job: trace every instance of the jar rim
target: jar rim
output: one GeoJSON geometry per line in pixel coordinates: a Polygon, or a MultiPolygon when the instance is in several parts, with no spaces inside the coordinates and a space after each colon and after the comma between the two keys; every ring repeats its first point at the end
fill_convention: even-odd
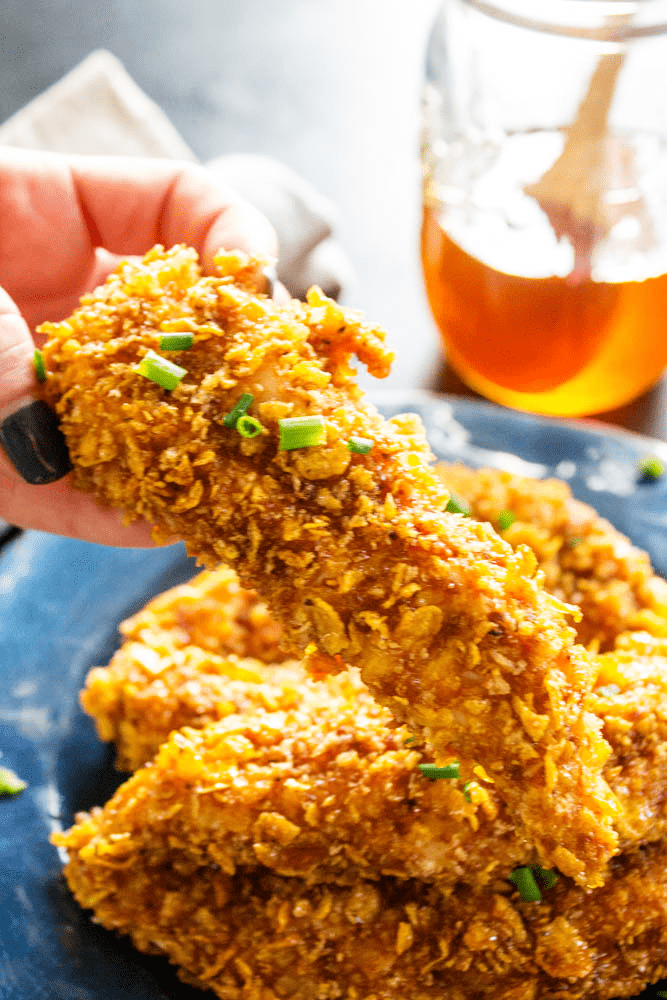
{"type": "Polygon", "coordinates": [[[542,0],[539,9],[534,0],[461,0],[464,6],[470,7],[491,18],[524,28],[546,33],[619,44],[638,38],[667,33],[667,0],[542,0]]]}

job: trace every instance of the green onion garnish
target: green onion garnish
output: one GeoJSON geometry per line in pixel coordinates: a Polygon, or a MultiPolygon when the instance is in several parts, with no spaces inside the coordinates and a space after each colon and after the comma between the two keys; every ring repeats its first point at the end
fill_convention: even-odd
{"type": "Polygon", "coordinates": [[[514,514],[510,511],[505,510],[499,513],[498,518],[498,526],[501,531],[506,531],[515,522],[516,518],[514,514]]]}
{"type": "Polygon", "coordinates": [[[425,776],[432,780],[441,779],[459,779],[459,766],[458,762],[454,762],[448,765],[440,766],[431,763],[417,765],[425,776]]]}
{"type": "Polygon", "coordinates": [[[570,548],[574,548],[583,543],[584,539],[580,537],[573,537],[569,540],[568,544],[570,548]]]}
{"type": "Polygon", "coordinates": [[[466,801],[470,803],[471,801],[471,794],[470,790],[473,783],[472,781],[467,781],[464,785],[463,790],[463,794],[466,801]]]}
{"type": "Polygon", "coordinates": [[[237,421],[235,426],[238,433],[245,438],[253,438],[259,435],[263,429],[261,422],[254,417],[244,414],[237,421]]]}
{"type": "Polygon", "coordinates": [[[168,390],[173,390],[179,385],[187,370],[160,356],[150,349],[134,370],[141,375],[168,390]]]}
{"type": "Polygon", "coordinates": [[[404,745],[408,745],[415,741],[416,737],[415,736],[411,736],[411,737],[406,738],[403,742],[404,745]]]}
{"type": "Polygon", "coordinates": [[[620,687],[616,684],[613,683],[599,688],[594,692],[603,697],[611,697],[620,694],[620,687]]]}
{"type": "Polygon", "coordinates": [[[46,379],[46,372],[42,353],[40,349],[35,349],[34,354],[34,368],[36,377],[39,382],[44,382],[46,379]]]}
{"type": "Polygon", "coordinates": [[[445,509],[448,513],[461,514],[469,517],[470,511],[467,505],[460,499],[453,494],[452,493],[445,509]]]}
{"type": "Polygon", "coordinates": [[[192,347],[194,340],[194,335],[190,332],[173,332],[160,335],[160,349],[170,351],[175,351],[186,350],[192,347]]]}
{"type": "Polygon", "coordinates": [[[361,437],[351,436],[348,442],[348,447],[349,451],[355,454],[366,455],[372,450],[374,443],[372,440],[361,437]]]}
{"type": "Polygon", "coordinates": [[[542,902],[542,895],[537,885],[531,867],[517,867],[509,876],[507,879],[515,885],[519,893],[521,900],[527,902],[542,902]]]}
{"type": "Polygon", "coordinates": [[[533,870],[537,875],[546,890],[553,888],[559,879],[559,875],[554,869],[544,869],[538,866],[533,866],[533,870]]]}
{"type": "Polygon", "coordinates": [[[302,417],[284,418],[279,421],[280,442],[279,446],[280,450],[292,450],[326,444],[326,432],[324,418],[320,416],[304,416],[302,417]]]}
{"type": "Polygon", "coordinates": [[[16,795],[27,787],[26,783],[21,779],[12,771],[4,767],[0,767],[0,795],[16,795]]]}
{"type": "Polygon", "coordinates": [[[249,393],[244,393],[237,402],[230,412],[223,417],[223,425],[231,428],[235,427],[239,418],[245,414],[253,401],[253,395],[249,393]]]}
{"type": "Polygon", "coordinates": [[[659,478],[664,474],[665,468],[663,462],[655,456],[649,456],[644,459],[641,464],[640,469],[642,477],[647,480],[654,480],[659,478]]]}

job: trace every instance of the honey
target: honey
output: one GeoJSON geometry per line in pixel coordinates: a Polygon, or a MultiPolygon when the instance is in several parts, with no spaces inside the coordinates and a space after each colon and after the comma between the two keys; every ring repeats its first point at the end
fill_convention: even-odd
{"type": "Polygon", "coordinates": [[[667,275],[615,282],[588,279],[574,282],[567,276],[550,275],[539,277],[504,272],[464,250],[445,229],[436,205],[425,202],[422,230],[422,263],[430,306],[445,341],[448,358],[462,379],[472,388],[498,403],[539,413],[567,416],[595,413],[617,407],[633,399],[658,380],[667,362],[667,275]]]}

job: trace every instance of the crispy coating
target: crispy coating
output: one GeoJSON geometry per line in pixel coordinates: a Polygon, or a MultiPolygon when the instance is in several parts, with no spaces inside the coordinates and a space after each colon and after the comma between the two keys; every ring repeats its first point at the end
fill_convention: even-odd
{"type": "MultiPolygon", "coordinates": [[[[234,842],[225,840],[231,831],[217,830],[219,845],[227,844],[227,866],[249,865],[251,856],[282,874],[294,874],[315,881],[325,878],[344,880],[388,874],[438,881],[442,885],[463,881],[476,888],[503,877],[517,864],[537,861],[528,843],[518,835],[492,784],[461,762],[461,781],[430,781],[422,776],[417,764],[430,761],[430,753],[403,727],[397,731],[387,710],[379,707],[354,675],[341,674],[325,683],[313,681],[298,662],[269,666],[247,659],[223,658],[182,643],[180,632],[170,646],[160,626],[178,616],[187,589],[191,630],[201,637],[212,624],[208,600],[215,577],[232,578],[230,570],[203,573],[189,584],[159,596],[123,628],[134,636],[141,621],[140,639],[128,638],[107,667],[91,670],[82,697],[83,707],[94,717],[101,739],[116,741],[120,768],[134,770],[150,759],[174,730],[184,726],[201,728],[225,718],[223,759],[230,759],[229,740],[266,722],[266,713],[281,712],[279,725],[265,724],[260,751],[232,761],[228,771],[221,770],[214,736],[188,736],[205,769],[213,767],[213,781],[232,805],[234,842]],[[275,831],[281,823],[291,833],[287,843],[279,843],[275,831]],[[202,623],[197,620],[195,594],[202,592],[202,623]],[[297,798],[285,782],[288,777],[300,789],[297,798]],[[468,803],[463,793],[465,779],[471,780],[468,803]],[[274,818],[265,828],[259,820],[264,813],[274,818]],[[245,782],[235,785],[239,771],[245,782]],[[360,741],[350,753],[351,740],[360,741]]],[[[613,750],[604,775],[624,807],[619,826],[623,850],[661,838],[667,830],[667,648],[645,650],[646,635],[625,635],[622,649],[597,657],[599,672],[592,705],[613,750]]]]}
{"type": "MultiPolygon", "coordinates": [[[[509,884],[474,895],[462,886],[449,893],[417,880],[359,880],[350,886],[322,883],[311,885],[299,878],[274,875],[262,867],[230,871],[216,833],[216,816],[231,815],[232,805],[197,762],[189,736],[176,734],[151,765],[131,778],[104,809],[80,815],[76,826],[52,839],[70,853],[65,875],[76,898],[104,926],[130,935],[139,950],[166,955],[187,982],[212,989],[223,1000],[310,1000],[314,998],[370,1000],[432,1000],[445,996],[459,1000],[541,1000],[631,996],[667,973],[664,930],[667,925],[667,848],[662,843],[612,861],[610,879],[603,887],[588,892],[564,878],[544,893],[543,903],[521,903],[509,884]],[[182,796],[187,781],[191,792],[182,796]]],[[[289,836],[276,825],[275,837],[289,836]]]]}
{"type": "Polygon", "coordinates": [[[313,882],[334,881],[347,884],[385,874],[438,882],[445,887],[463,879],[476,888],[506,877],[515,865],[534,858],[530,845],[516,833],[491,786],[463,768],[461,780],[430,780],[417,766],[432,761],[429,749],[416,744],[406,727],[394,727],[389,712],[377,704],[353,672],[313,682],[302,667],[295,666],[286,684],[284,668],[257,667],[257,679],[224,681],[223,676],[200,673],[202,662],[165,669],[160,680],[138,676],[138,659],[117,657],[104,679],[98,673],[88,694],[96,709],[115,692],[132,720],[132,744],[124,736],[122,721],[118,727],[124,762],[146,750],[148,736],[160,738],[162,715],[157,723],[149,716],[153,705],[159,714],[161,693],[180,723],[190,714],[190,727],[173,734],[155,756],[155,767],[139,773],[117,792],[109,815],[124,811],[141,784],[158,809],[169,813],[170,833],[198,857],[202,840],[215,841],[216,863],[232,875],[239,866],[263,866],[313,882]],[[227,713],[230,701],[246,702],[237,714],[227,713]],[[215,800],[202,807],[201,789],[206,787],[215,800]],[[463,788],[466,777],[473,780],[466,799],[463,788]],[[129,704],[123,689],[135,688],[129,704]],[[144,701],[149,707],[142,717],[144,701]]]}
{"type": "Polygon", "coordinates": [[[312,289],[307,302],[280,306],[253,292],[259,263],[234,253],[218,257],[219,278],[202,278],[194,252],[177,248],[166,253],[154,249],[140,264],[126,263],[65,322],[46,325],[44,396],[58,412],[74,464],[74,482],[107,503],[157,523],[159,537],[183,536],[190,551],[209,563],[225,560],[268,601],[296,648],[317,647],[313,662],[322,670],[356,664],[371,690],[397,717],[422,730],[439,755],[455,750],[485,766],[516,822],[535,845],[545,866],[554,865],[587,885],[599,884],[619,840],[613,825],[620,807],[601,774],[610,751],[588,706],[596,667],[575,639],[561,603],[546,593],[534,573],[537,561],[527,548],[516,552],[489,527],[444,511],[449,495],[433,471],[421,427],[413,417],[384,421],[355,386],[348,360],[354,352],[373,374],[386,374],[390,359],[380,332],[312,289]],[[194,332],[194,346],[173,358],[188,370],[180,385],[171,392],[142,377],[135,368],[148,349],[159,350],[159,334],[170,329],[194,332]],[[315,414],[326,421],[326,445],[292,451],[279,450],[278,419],[315,414]],[[252,411],[265,428],[260,436],[246,440],[222,420],[245,391],[254,395],[252,411]],[[373,439],[370,455],[351,455],[346,443],[353,434],[373,439]]]}
{"type": "Polygon", "coordinates": [[[232,570],[223,566],[214,571],[202,571],[194,580],[173,588],[154,598],[142,609],[120,625],[120,632],[127,640],[134,640],[156,648],[162,640],[171,648],[194,646],[223,656],[231,654],[239,657],[256,659],[266,663],[280,662],[287,658],[287,651],[280,627],[256,594],[241,587],[237,576],[232,570]]]}
{"type": "Polygon", "coordinates": [[[620,633],[641,630],[663,637],[667,635],[667,582],[654,574],[647,554],[637,548],[591,507],[573,498],[569,486],[564,482],[554,479],[540,481],[494,469],[472,470],[461,464],[437,465],[438,473],[448,488],[470,506],[471,517],[491,523],[513,547],[525,543],[533,550],[545,575],[545,587],[556,597],[580,607],[583,616],[575,624],[578,640],[586,645],[593,643],[602,651],[611,650],[620,633]],[[510,512],[517,520],[503,532],[500,528],[499,517],[502,512],[510,512]]]}

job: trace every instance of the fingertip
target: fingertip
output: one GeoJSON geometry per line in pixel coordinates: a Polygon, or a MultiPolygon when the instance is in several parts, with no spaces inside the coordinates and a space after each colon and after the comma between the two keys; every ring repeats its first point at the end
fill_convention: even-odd
{"type": "Polygon", "coordinates": [[[278,242],[275,230],[266,217],[255,206],[240,198],[230,204],[212,225],[202,246],[201,259],[205,273],[213,273],[215,256],[221,249],[230,250],[240,250],[251,255],[275,259],[278,254],[278,242]]]}

